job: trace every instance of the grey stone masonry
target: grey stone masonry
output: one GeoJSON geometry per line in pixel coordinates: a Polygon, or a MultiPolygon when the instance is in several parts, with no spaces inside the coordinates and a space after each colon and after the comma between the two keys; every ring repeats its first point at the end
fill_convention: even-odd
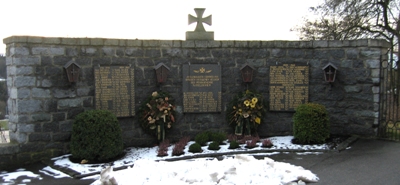
{"type": "MultiPolygon", "coordinates": [[[[270,66],[289,63],[309,65],[309,101],[325,105],[330,113],[331,134],[352,134],[370,136],[375,136],[374,125],[378,123],[379,91],[379,71],[381,59],[390,45],[384,40],[315,41],[264,41],[170,40],[141,40],[90,38],[56,38],[25,36],[13,36],[2,40],[6,45],[7,83],[9,96],[8,103],[9,124],[11,143],[6,145],[0,145],[0,168],[12,164],[20,164],[69,153],[68,143],[70,139],[74,117],[85,110],[94,109],[95,90],[94,81],[94,66],[131,65],[134,69],[136,110],[147,97],[154,91],[161,89],[168,92],[175,98],[178,114],[172,130],[166,136],[173,142],[185,136],[193,137],[198,133],[205,130],[212,130],[233,133],[232,129],[225,120],[226,108],[234,96],[246,89],[246,85],[242,83],[240,68],[246,63],[257,69],[253,81],[248,88],[260,92],[268,101],[270,80],[269,73],[270,66]],[[196,114],[182,113],[182,64],[221,64],[222,100],[222,113],[196,114]],[[63,66],[72,60],[81,66],[79,82],[73,84],[69,83],[63,66]],[[171,71],[165,84],[157,86],[154,67],[162,61],[171,71]],[[321,68],[330,62],[338,67],[336,81],[330,85],[325,83],[321,68]]],[[[274,112],[268,111],[257,132],[262,137],[292,134],[292,120],[293,112],[274,112]]],[[[155,138],[143,132],[135,117],[119,118],[120,124],[123,129],[124,146],[153,146],[156,142],[155,138]]]]}

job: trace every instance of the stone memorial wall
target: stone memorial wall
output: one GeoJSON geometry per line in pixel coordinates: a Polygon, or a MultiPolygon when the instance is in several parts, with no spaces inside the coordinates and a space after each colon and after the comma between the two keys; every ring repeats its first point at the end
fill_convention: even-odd
{"type": "Polygon", "coordinates": [[[375,127],[378,123],[379,97],[379,68],[389,45],[385,41],[377,40],[333,41],[254,41],[138,40],[91,38],[55,38],[24,36],[13,36],[2,40],[7,46],[6,52],[9,120],[11,144],[0,145],[0,166],[37,161],[43,158],[62,155],[69,152],[68,144],[71,136],[72,124],[76,115],[86,110],[98,108],[114,109],[123,130],[124,146],[153,146],[156,142],[155,138],[145,133],[137,122],[135,112],[145,99],[158,89],[168,92],[174,97],[177,112],[176,121],[167,137],[173,142],[185,136],[193,137],[198,133],[205,130],[216,130],[233,134],[233,128],[229,126],[225,120],[227,106],[235,95],[246,90],[247,85],[242,82],[240,70],[244,64],[249,64],[256,70],[252,81],[247,87],[262,94],[270,107],[258,130],[259,136],[291,135],[293,110],[298,104],[306,102],[316,102],[326,106],[330,115],[331,134],[353,134],[371,136],[375,135],[375,127]],[[75,83],[68,82],[64,65],[72,61],[81,67],[79,80],[75,83]],[[167,81],[161,85],[157,84],[154,67],[162,62],[171,69],[167,81]],[[322,69],[329,62],[338,67],[335,83],[325,83],[322,69]]]}

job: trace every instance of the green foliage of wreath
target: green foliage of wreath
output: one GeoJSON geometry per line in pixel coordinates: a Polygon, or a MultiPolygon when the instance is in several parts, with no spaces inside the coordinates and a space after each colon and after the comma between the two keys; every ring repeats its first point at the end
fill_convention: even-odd
{"type": "Polygon", "coordinates": [[[152,135],[157,136],[158,132],[157,126],[162,125],[165,131],[167,131],[172,128],[172,125],[175,121],[176,114],[175,107],[173,103],[174,101],[172,97],[166,92],[158,91],[154,91],[152,95],[147,98],[140,107],[138,111],[138,120],[140,124],[144,131],[152,135]]]}
{"type": "Polygon", "coordinates": [[[232,99],[228,106],[226,118],[228,123],[235,129],[235,135],[242,135],[243,132],[246,135],[251,135],[253,131],[255,133],[257,128],[262,122],[262,120],[265,114],[267,109],[267,105],[263,98],[262,94],[256,93],[249,90],[244,91],[246,92],[241,92],[236,96],[232,99]],[[243,126],[246,126],[245,130],[243,126]]]}

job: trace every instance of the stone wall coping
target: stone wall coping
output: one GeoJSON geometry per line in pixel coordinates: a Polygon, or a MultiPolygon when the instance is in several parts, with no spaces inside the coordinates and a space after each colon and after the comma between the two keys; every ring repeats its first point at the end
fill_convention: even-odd
{"type": "Polygon", "coordinates": [[[120,39],[98,38],[81,38],[51,37],[29,36],[11,36],[3,39],[3,43],[7,45],[14,43],[57,45],[89,46],[93,46],[138,47],[168,47],[191,48],[241,48],[245,47],[252,48],[324,48],[347,47],[390,47],[390,43],[385,40],[379,39],[344,40],[329,40],[307,41],[283,41],[279,40],[265,41],[260,41],[222,40],[205,41],[201,40],[154,40],[120,39]]]}

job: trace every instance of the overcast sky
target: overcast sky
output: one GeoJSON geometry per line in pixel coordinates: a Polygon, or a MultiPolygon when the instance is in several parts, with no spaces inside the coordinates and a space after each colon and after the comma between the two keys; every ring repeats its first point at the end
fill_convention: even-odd
{"type": "MultiPolygon", "coordinates": [[[[192,0],[87,0],[0,0],[1,4],[0,18],[2,22],[0,32],[0,39],[15,35],[26,35],[50,37],[90,37],[136,39],[185,40],[185,32],[194,30],[196,24],[188,25],[188,14],[196,15],[193,8],[205,8],[204,17],[212,14],[212,26],[205,25],[206,31],[214,31],[215,40],[298,40],[298,33],[289,31],[297,24],[301,24],[302,17],[310,14],[308,8],[319,4],[323,0],[192,0]]],[[[5,44],[0,44],[0,53],[5,53],[5,44]]]]}

